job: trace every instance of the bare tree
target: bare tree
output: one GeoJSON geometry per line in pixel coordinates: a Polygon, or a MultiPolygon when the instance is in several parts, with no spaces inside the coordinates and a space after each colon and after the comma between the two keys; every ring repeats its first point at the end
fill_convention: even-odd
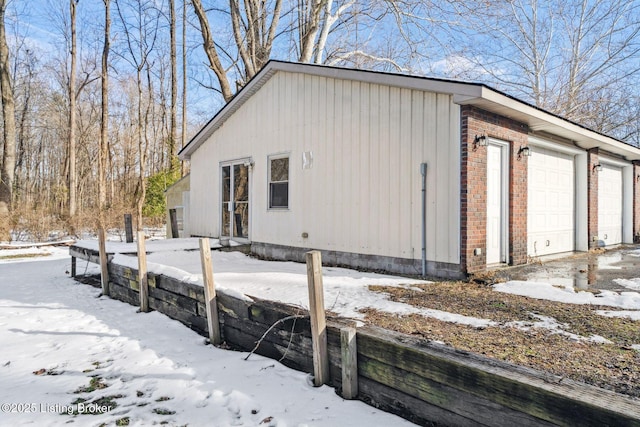
{"type": "Polygon", "coordinates": [[[68,158],[69,165],[68,186],[68,195],[69,199],[68,206],[69,224],[73,235],[75,232],[74,222],[77,208],[77,198],[76,194],[77,188],[76,163],[76,67],[77,55],[76,46],[77,42],[76,37],[76,13],[77,5],[79,0],[70,0],[70,25],[71,35],[70,64],[69,91],[69,126],[68,149],[69,153],[68,158]]]}
{"type": "Polygon", "coordinates": [[[320,29],[320,21],[322,12],[326,10],[328,5],[330,9],[331,0],[298,0],[297,5],[299,48],[299,62],[311,62],[316,42],[317,35],[320,29]]]}
{"type": "MultiPolygon", "coordinates": [[[[187,25],[187,0],[183,0],[183,10],[182,33],[182,100],[181,147],[185,146],[187,142],[187,53],[186,31],[187,25]]],[[[182,162],[181,175],[183,176],[187,173],[186,168],[187,170],[186,162],[182,162]]]]}
{"type": "Polygon", "coordinates": [[[618,104],[624,101],[620,95],[622,87],[633,87],[634,78],[640,71],[640,3],[623,0],[592,2],[584,0],[520,0],[493,2],[478,0],[459,3],[450,14],[465,18],[450,27],[450,36],[458,49],[454,55],[470,65],[463,76],[488,81],[522,98],[530,100],[536,105],[601,131],[612,129],[616,125],[603,122],[603,111],[610,110],[601,103],[618,104]]]}
{"type": "Polygon", "coordinates": [[[170,112],[169,158],[168,167],[171,169],[178,167],[177,152],[177,92],[178,88],[177,77],[177,52],[176,29],[176,19],[175,0],[169,0],[170,26],[170,50],[171,72],[171,89],[170,112]]]}
{"type": "Polygon", "coordinates": [[[101,110],[100,133],[100,144],[98,160],[98,182],[99,220],[100,232],[105,225],[105,212],[107,204],[107,182],[106,175],[109,150],[108,132],[109,108],[109,89],[108,91],[109,79],[108,67],[109,63],[111,16],[110,15],[110,0],[103,0],[105,8],[105,16],[104,39],[101,68],[101,110]]]}
{"type": "MultiPolygon", "coordinates": [[[[126,39],[127,60],[135,67],[136,75],[137,98],[136,103],[138,155],[138,167],[139,171],[136,192],[136,210],[137,226],[138,230],[142,230],[143,209],[146,191],[145,182],[147,171],[147,158],[149,142],[148,131],[149,112],[150,108],[149,103],[145,103],[143,96],[144,88],[143,73],[146,69],[147,82],[149,82],[150,69],[149,58],[151,53],[154,49],[157,39],[159,15],[153,4],[144,0],[135,0],[131,7],[135,13],[134,20],[126,18],[120,1],[115,1],[126,39]]],[[[150,95],[152,89],[148,84],[146,89],[150,95]]]]}
{"type": "Polygon", "coordinates": [[[15,107],[10,71],[9,52],[6,38],[5,23],[6,1],[0,0],[0,90],[2,98],[4,147],[3,150],[2,167],[0,173],[0,239],[5,240],[11,240],[10,229],[10,215],[12,207],[12,197],[15,168],[16,150],[15,144],[16,140],[15,107]]]}
{"type": "Polygon", "coordinates": [[[220,87],[219,91],[227,103],[235,93],[230,82],[229,69],[233,68],[237,69],[236,78],[236,88],[240,88],[250,80],[269,59],[275,38],[283,0],[274,0],[270,2],[263,0],[245,0],[242,8],[237,0],[230,0],[228,15],[231,21],[236,50],[239,58],[232,56],[229,52],[223,51],[227,58],[226,65],[222,61],[218,46],[213,36],[207,13],[200,0],[192,0],[193,7],[200,24],[200,30],[203,42],[203,47],[209,61],[209,67],[215,74],[220,87]]]}
{"type": "Polygon", "coordinates": [[[199,21],[203,42],[203,48],[209,61],[209,67],[215,74],[219,83],[221,93],[226,103],[232,98],[234,93],[232,90],[228,80],[226,67],[222,64],[212,33],[208,18],[205,10],[200,0],[192,0],[192,4],[199,21]]]}
{"type": "Polygon", "coordinates": [[[230,14],[235,42],[244,67],[244,81],[238,82],[242,86],[247,83],[249,79],[255,75],[270,58],[271,51],[275,38],[283,0],[275,0],[271,6],[265,0],[243,0],[244,9],[240,8],[238,0],[230,0],[230,14]]]}

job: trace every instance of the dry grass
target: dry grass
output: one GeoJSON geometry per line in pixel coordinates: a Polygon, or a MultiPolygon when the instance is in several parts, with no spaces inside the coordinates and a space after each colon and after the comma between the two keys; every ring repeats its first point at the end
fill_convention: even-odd
{"type": "Polygon", "coordinates": [[[370,290],[387,294],[391,300],[410,304],[417,307],[440,310],[494,321],[500,325],[479,328],[446,322],[418,315],[399,316],[370,309],[363,310],[368,323],[400,332],[420,336],[430,340],[443,342],[455,348],[529,367],[640,398],[640,351],[632,349],[631,344],[640,344],[640,322],[622,318],[609,318],[597,314],[596,310],[611,310],[611,307],[566,304],[495,292],[490,287],[476,283],[458,282],[441,282],[421,285],[413,285],[409,288],[370,286],[370,290]],[[538,320],[534,315],[552,317],[563,325],[563,331],[585,337],[597,335],[610,340],[612,345],[577,339],[540,328],[525,330],[504,325],[513,321],[534,322],[538,320]]]}

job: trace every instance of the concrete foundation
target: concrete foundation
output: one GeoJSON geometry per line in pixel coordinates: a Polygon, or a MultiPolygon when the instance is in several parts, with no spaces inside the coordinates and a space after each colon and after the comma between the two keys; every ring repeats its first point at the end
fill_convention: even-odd
{"type": "MultiPolygon", "coordinates": [[[[421,260],[408,259],[375,255],[344,252],[339,251],[321,250],[323,264],[348,267],[353,268],[416,276],[421,274],[421,260]]],[[[251,252],[261,257],[269,259],[305,262],[305,253],[313,249],[270,244],[258,242],[251,242],[251,252]]],[[[466,277],[462,270],[460,265],[440,262],[427,261],[427,276],[451,279],[462,279],[466,277]]]]}

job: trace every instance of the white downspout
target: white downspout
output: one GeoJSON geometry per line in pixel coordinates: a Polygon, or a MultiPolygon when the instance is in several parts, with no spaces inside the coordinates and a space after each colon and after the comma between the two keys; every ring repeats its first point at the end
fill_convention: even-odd
{"type": "Polygon", "coordinates": [[[426,275],[426,194],[427,172],[427,164],[422,162],[420,166],[420,170],[422,177],[422,212],[421,216],[422,236],[422,261],[421,265],[422,267],[422,276],[425,277],[426,275]]]}

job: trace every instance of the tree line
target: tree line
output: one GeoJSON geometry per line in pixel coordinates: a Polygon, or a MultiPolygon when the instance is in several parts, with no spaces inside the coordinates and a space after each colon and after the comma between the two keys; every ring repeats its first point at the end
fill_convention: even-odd
{"type": "Polygon", "coordinates": [[[135,212],[137,226],[163,222],[157,194],[189,170],[176,157],[190,135],[241,89],[270,58],[485,82],[530,103],[634,145],[639,145],[640,81],[640,3],[621,0],[588,1],[584,0],[241,0],[48,0],[36,14],[28,1],[0,0],[0,91],[2,100],[0,186],[0,240],[19,238],[21,233],[43,240],[53,229],[75,235],[81,230],[117,226],[125,212],[135,212]]]}

